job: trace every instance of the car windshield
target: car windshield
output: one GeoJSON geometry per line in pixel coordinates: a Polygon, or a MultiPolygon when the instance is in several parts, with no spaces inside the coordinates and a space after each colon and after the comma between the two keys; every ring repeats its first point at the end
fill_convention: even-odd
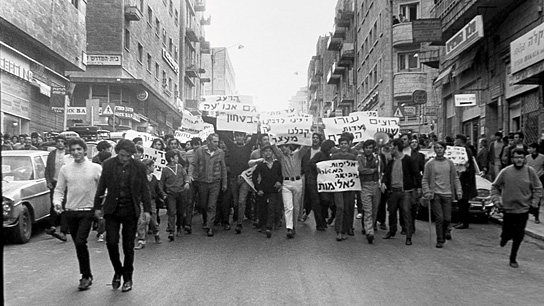
{"type": "Polygon", "coordinates": [[[34,180],[33,169],[31,159],[29,156],[2,156],[2,180],[14,181],[34,180]]]}

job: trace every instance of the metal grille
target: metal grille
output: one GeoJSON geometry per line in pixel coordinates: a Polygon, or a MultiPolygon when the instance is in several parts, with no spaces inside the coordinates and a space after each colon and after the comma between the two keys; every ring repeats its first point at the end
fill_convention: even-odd
{"type": "Polygon", "coordinates": [[[522,108],[522,130],[525,136],[525,143],[528,144],[539,141],[539,105],[538,90],[528,94],[523,97],[521,102],[522,108]]]}

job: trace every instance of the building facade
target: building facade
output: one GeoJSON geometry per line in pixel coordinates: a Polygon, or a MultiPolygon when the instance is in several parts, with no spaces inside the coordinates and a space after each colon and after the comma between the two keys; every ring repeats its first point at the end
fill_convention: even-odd
{"type": "Polygon", "coordinates": [[[235,78],[235,72],[229,56],[229,49],[234,47],[243,48],[241,44],[237,44],[230,47],[214,47],[211,49],[211,53],[204,58],[204,68],[205,72],[204,77],[211,81],[204,84],[204,95],[235,95],[237,94],[235,78]]]}
{"type": "Polygon", "coordinates": [[[437,2],[432,9],[432,16],[442,20],[442,30],[446,44],[440,60],[440,74],[437,80],[437,86],[441,92],[441,104],[439,120],[440,134],[444,135],[465,134],[474,139],[481,137],[491,137],[497,130],[506,134],[520,131],[524,133],[526,143],[537,142],[541,139],[543,117],[542,108],[542,79],[540,66],[544,58],[540,54],[542,23],[542,1],[494,1],[492,6],[488,6],[488,1],[477,0],[467,1],[442,0],[437,2]]]}
{"type": "Polygon", "coordinates": [[[17,135],[25,133],[62,130],[64,126],[64,114],[58,111],[63,110],[66,95],[71,93],[70,81],[66,76],[66,71],[84,71],[86,56],[86,23],[87,1],[79,0],[64,1],[42,0],[0,0],[0,70],[1,128],[2,132],[17,135]]]}
{"type": "Polygon", "coordinates": [[[289,102],[289,106],[290,108],[294,108],[297,113],[302,114],[308,114],[308,88],[306,87],[301,87],[297,92],[295,96],[291,97],[290,101],[289,102]]]}

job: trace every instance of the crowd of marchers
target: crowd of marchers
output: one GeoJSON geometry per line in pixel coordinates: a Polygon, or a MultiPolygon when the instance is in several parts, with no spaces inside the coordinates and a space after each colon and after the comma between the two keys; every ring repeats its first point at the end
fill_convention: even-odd
{"type": "Polygon", "coordinates": [[[201,224],[206,236],[213,237],[216,229],[231,230],[236,234],[251,228],[271,238],[273,232],[283,228],[288,239],[297,237],[297,222],[305,222],[312,213],[317,231],[333,230],[337,241],[341,242],[354,235],[354,221],[361,219],[362,232],[369,244],[374,244],[378,229],[384,230],[383,239],[392,239],[399,231],[408,246],[413,244],[417,207],[430,205],[436,225],[436,248],[443,248],[447,240],[452,240],[452,228],[465,229],[469,227],[469,200],[477,195],[475,175],[482,174],[492,179],[492,202],[505,213],[500,245],[513,240],[509,265],[518,268],[517,255],[530,213],[534,214],[537,222],[542,190],[544,155],[539,153],[537,144],[523,145],[523,134],[517,133],[503,140],[499,132],[489,146],[483,140],[477,150],[470,145],[466,136],[446,137],[446,141],[403,134],[384,143],[371,139],[353,144],[353,134],[343,133],[336,144],[319,133],[313,133],[311,147],[286,144],[278,146],[271,144],[268,135],[221,131],[209,135],[205,140],[197,138],[182,144],[171,135],[152,140],[151,148],[165,152],[167,164],[163,169],[159,180],[154,174],[155,166],[153,159],[143,159],[143,142],[141,138],[119,140],[114,149],[108,140],[97,144],[98,155],[87,157],[87,144],[80,138],[55,137],[55,148],[49,155],[46,166],[46,177],[52,200],[50,226],[45,232],[65,242],[68,232],[72,236],[82,276],[78,289],[85,290],[93,284],[87,238],[94,227],[99,241],[105,240],[114,271],[112,286],[117,290],[123,281],[122,292],[130,291],[132,287],[134,252],[145,248],[148,235],[161,244],[159,211],[166,208],[166,236],[172,242],[183,235],[193,234],[193,224],[201,224]],[[330,160],[357,160],[361,189],[356,191],[318,192],[318,163],[330,160]],[[448,146],[466,147],[467,159],[462,171],[445,155],[448,146]],[[452,226],[452,201],[457,201],[459,209],[459,224],[452,226]],[[435,156],[429,160],[419,149],[422,144],[434,151],[435,156]],[[124,260],[121,260],[118,246],[121,235],[124,260]]]}

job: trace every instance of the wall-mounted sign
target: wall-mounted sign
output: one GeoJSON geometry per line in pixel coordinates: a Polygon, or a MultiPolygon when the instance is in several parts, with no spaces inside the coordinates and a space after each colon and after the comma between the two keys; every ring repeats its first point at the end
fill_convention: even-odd
{"type": "Polygon", "coordinates": [[[477,104],[477,99],[476,94],[455,94],[454,97],[455,106],[458,107],[472,106],[476,106],[477,104]]]}
{"type": "Polygon", "coordinates": [[[519,38],[510,43],[511,70],[512,75],[513,74],[538,62],[544,60],[544,40],[543,36],[544,28],[544,24],[541,24],[534,28],[519,38]]]}
{"type": "Polygon", "coordinates": [[[446,42],[446,56],[448,60],[458,55],[465,50],[470,46],[479,40],[484,37],[483,20],[481,15],[478,15],[473,19],[459,31],[451,38],[446,42]]]}
{"type": "Polygon", "coordinates": [[[429,18],[427,19],[418,19],[412,21],[412,36],[414,42],[442,42],[442,37],[441,18],[429,18]]]}
{"type": "Polygon", "coordinates": [[[87,66],[91,66],[95,65],[100,66],[118,66],[122,64],[121,61],[122,58],[121,55],[87,55],[87,66]]]}
{"type": "Polygon", "coordinates": [[[0,59],[0,69],[10,74],[29,82],[33,80],[33,73],[30,69],[30,65],[28,60],[22,58],[12,53],[7,50],[3,49],[2,56],[0,59]]]}
{"type": "Polygon", "coordinates": [[[174,59],[168,52],[167,50],[163,48],[162,50],[162,54],[163,58],[166,62],[176,74],[179,74],[179,66],[174,59]]]}
{"type": "Polygon", "coordinates": [[[414,90],[412,94],[413,102],[415,104],[426,104],[427,102],[427,92],[423,90],[414,90]]]}
{"type": "Polygon", "coordinates": [[[139,101],[143,101],[147,100],[147,99],[149,95],[147,91],[143,90],[139,92],[136,96],[136,97],[139,101]]]}

